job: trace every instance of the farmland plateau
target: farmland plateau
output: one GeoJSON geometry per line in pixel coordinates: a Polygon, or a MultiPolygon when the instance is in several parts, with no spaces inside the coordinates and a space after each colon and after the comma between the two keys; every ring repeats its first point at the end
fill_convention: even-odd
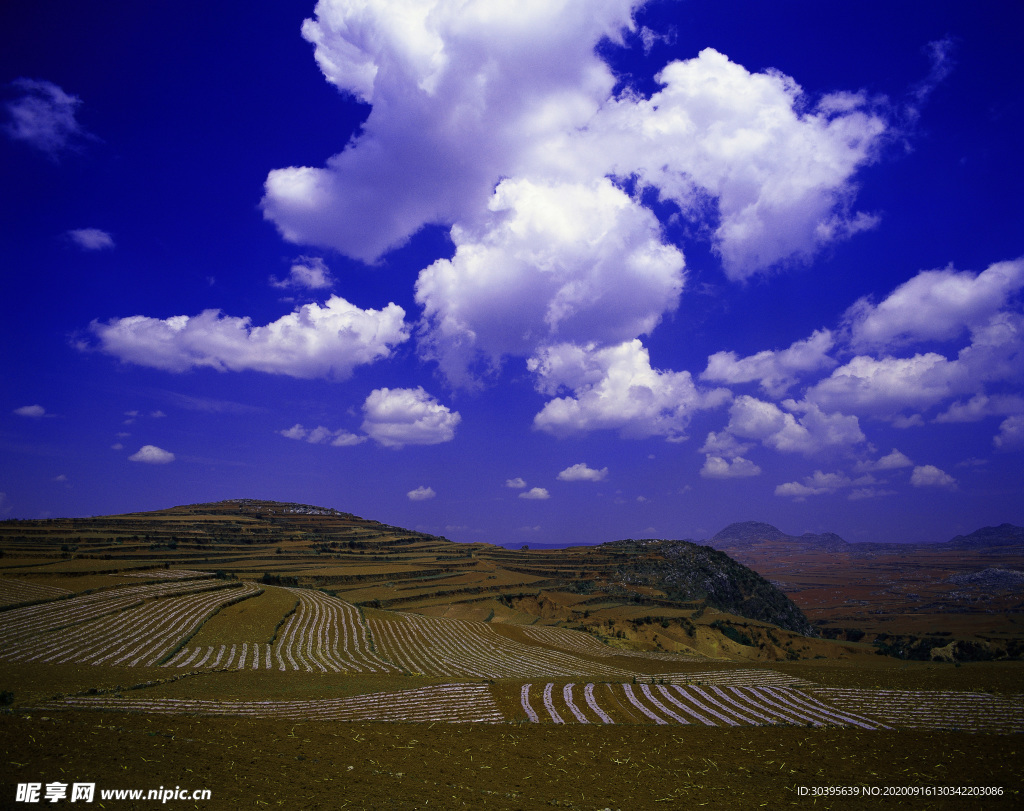
{"type": "Polygon", "coordinates": [[[194,807],[631,809],[669,807],[882,807],[898,800],[886,796],[807,797],[798,789],[831,786],[938,788],[949,793],[903,796],[910,807],[1019,807],[1024,716],[1022,593],[1024,549],[1012,528],[924,548],[859,547],[832,536],[792,538],[763,523],[734,525],[706,542],[634,538],[590,547],[536,550],[457,543],[320,506],[242,499],[115,516],[0,522],[0,691],[6,803],[20,782],[87,781],[109,788],[176,786],[211,789],[213,799],[194,807]]]}

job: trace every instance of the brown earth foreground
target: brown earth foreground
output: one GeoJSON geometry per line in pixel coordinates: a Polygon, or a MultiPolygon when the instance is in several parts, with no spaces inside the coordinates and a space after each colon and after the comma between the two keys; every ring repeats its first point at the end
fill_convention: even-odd
{"type": "MultiPolygon", "coordinates": [[[[1020,808],[1023,779],[1020,737],[907,731],[877,732],[760,727],[725,729],[631,726],[562,728],[534,725],[331,723],[282,723],[255,719],[187,718],[87,712],[17,713],[2,718],[3,778],[0,807],[35,807],[13,803],[16,782],[95,782],[98,788],[210,788],[210,802],[167,802],[169,808],[421,809],[425,808],[572,809],[745,808],[1020,808]],[[815,798],[798,796],[798,786],[1003,787],[1002,797],[881,797],[815,798]]],[[[157,802],[98,801],[89,807],[157,807],[157,802]]]]}

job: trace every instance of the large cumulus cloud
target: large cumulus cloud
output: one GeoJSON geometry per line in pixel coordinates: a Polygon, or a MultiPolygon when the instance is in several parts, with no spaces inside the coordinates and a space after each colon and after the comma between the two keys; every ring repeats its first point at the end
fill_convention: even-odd
{"type": "Polygon", "coordinates": [[[441,364],[449,379],[461,381],[478,355],[494,367],[504,354],[527,356],[539,346],[565,341],[617,344],[651,332],[665,313],[675,309],[684,282],[682,253],[661,242],[658,221],[605,178],[586,184],[543,184],[521,179],[501,182],[492,197],[487,220],[478,228],[453,228],[456,252],[452,260],[439,260],[421,273],[416,288],[417,301],[423,306],[426,326],[424,349],[441,364]]]}

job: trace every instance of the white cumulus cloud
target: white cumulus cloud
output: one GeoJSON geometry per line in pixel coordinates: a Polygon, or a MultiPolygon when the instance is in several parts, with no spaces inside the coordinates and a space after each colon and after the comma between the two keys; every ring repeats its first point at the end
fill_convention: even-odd
{"type": "Polygon", "coordinates": [[[175,455],[170,452],[153,445],[144,445],[134,454],[128,457],[130,461],[151,464],[166,464],[175,461],[175,455]]]}
{"type": "Polygon", "coordinates": [[[512,489],[524,489],[527,485],[526,481],[521,477],[506,479],[505,486],[512,489]]]}
{"type": "Polygon", "coordinates": [[[520,493],[519,498],[531,500],[543,500],[551,498],[547,488],[535,487],[520,493]]]}
{"type": "Polygon", "coordinates": [[[420,486],[408,492],[407,497],[413,501],[419,501],[428,500],[436,497],[436,492],[430,486],[420,486]]]}
{"type": "Polygon", "coordinates": [[[876,306],[868,299],[861,299],[845,314],[851,334],[851,343],[856,347],[890,347],[923,340],[947,340],[959,337],[966,329],[984,327],[1024,285],[1024,259],[995,263],[979,274],[951,269],[923,271],[898,287],[876,306]]]}
{"type": "Polygon", "coordinates": [[[876,225],[875,216],[850,211],[849,204],[856,190],[852,177],[860,167],[872,162],[887,125],[882,118],[871,112],[864,96],[850,93],[831,94],[813,104],[793,79],[776,71],[753,74],[710,47],[691,60],[672,62],[655,79],[664,86],[648,100],[625,96],[607,105],[588,129],[595,147],[610,158],[613,170],[622,176],[636,175],[692,216],[711,198],[718,214],[713,241],[728,276],[742,280],[786,260],[810,258],[822,245],[876,225]]]}
{"type": "Polygon", "coordinates": [[[865,461],[859,462],[856,466],[857,472],[881,471],[898,469],[906,467],[910,467],[914,464],[904,453],[894,448],[890,453],[874,461],[865,461]]]}
{"type": "Polygon", "coordinates": [[[1006,418],[1001,422],[998,433],[993,438],[993,444],[998,450],[1009,451],[1024,448],[1024,415],[1017,414],[1006,418]]]}
{"type": "Polygon", "coordinates": [[[774,397],[780,397],[797,382],[799,375],[831,367],[837,365],[828,354],[835,344],[831,331],[823,329],[815,332],[809,338],[796,342],[783,351],[765,350],[743,358],[730,351],[721,351],[709,356],[707,366],[699,379],[722,383],[737,384],[757,381],[766,393],[774,397]]]}
{"type": "Polygon", "coordinates": [[[738,280],[788,261],[809,258],[823,245],[874,225],[876,217],[852,210],[856,171],[873,161],[889,126],[863,95],[849,92],[808,99],[794,80],[774,70],[754,74],[710,48],[691,59],[671,62],[656,77],[662,88],[648,98],[632,90],[613,96],[616,78],[594,48],[603,40],[620,41],[642,0],[568,0],[511,4],[480,0],[364,0],[358,3],[321,0],[302,30],[327,81],[372,107],[360,132],[322,167],[292,166],[269,172],[262,209],[287,240],[333,248],[370,263],[427,224],[467,225],[478,221],[495,186],[503,179],[559,180],[588,185],[604,177],[633,178],[676,206],[688,220],[713,229],[713,243],[729,276],[738,280]]]}
{"type": "MultiPolygon", "coordinates": [[[[724,432],[741,440],[756,440],[766,446],[782,452],[797,452],[809,455],[830,448],[851,446],[865,441],[866,437],[861,430],[857,417],[838,413],[826,413],[813,403],[786,400],[782,404],[786,410],[773,403],[762,401],[748,395],[743,395],[735,399],[730,409],[730,418],[724,432]]],[[[714,446],[722,446],[725,440],[716,436],[714,446]]]]}
{"type": "Polygon", "coordinates": [[[660,371],[651,368],[648,350],[638,340],[633,340],[601,350],[592,345],[561,344],[546,348],[528,361],[528,368],[537,375],[536,386],[541,393],[552,395],[568,389],[572,395],[551,399],[535,417],[534,427],[559,436],[598,430],[618,430],[623,437],[663,436],[670,440],[682,440],[692,415],[696,410],[716,407],[728,400],[729,393],[721,389],[702,391],[696,387],[689,372],[660,371]]]}
{"type": "Polygon", "coordinates": [[[421,272],[416,287],[416,299],[423,307],[427,330],[423,353],[438,360],[449,379],[462,383],[467,370],[479,356],[493,369],[504,354],[527,356],[546,343],[595,341],[613,345],[653,331],[664,313],[675,310],[684,282],[682,253],[662,243],[657,220],[604,177],[587,184],[553,184],[506,179],[495,189],[484,224],[474,228],[457,226],[451,230],[456,247],[454,258],[439,260],[421,272]]]}
{"type": "Polygon", "coordinates": [[[328,81],[373,107],[360,133],[322,168],[290,166],[267,175],[263,212],[290,241],[322,245],[370,262],[404,240],[426,223],[451,223],[473,217],[484,205],[499,177],[515,175],[531,153],[556,136],[583,127],[610,94],[616,79],[593,50],[603,38],[618,39],[622,30],[631,26],[631,12],[637,0],[572,0],[510,4],[479,0],[369,0],[357,3],[321,1],[301,31],[315,47],[316,60],[328,81]]]}
{"type": "Polygon", "coordinates": [[[335,282],[324,260],[320,257],[314,257],[302,256],[291,265],[288,276],[281,281],[272,275],[269,283],[276,288],[298,288],[314,290],[330,289],[335,282]]]}
{"type": "Polygon", "coordinates": [[[603,481],[608,476],[608,468],[594,469],[583,463],[577,463],[561,471],[557,476],[558,480],[565,481],[587,481],[596,482],[603,481]]]}
{"type": "Polygon", "coordinates": [[[216,310],[207,310],[196,316],[176,316],[165,319],[137,316],[113,319],[106,323],[95,321],[90,325],[101,350],[126,362],[178,372],[197,367],[207,367],[223,371],[252,370],[301,378],[327,377],[342,380],[349,377],[355,367],[389,357],[394,346],[408,339],[409,333],[403,308],[393,303],[379,310],[364,310],[337,296],[331,296],[324,305],[307,304],[265,326],[253,326],[250,319],[227,316],[216,310]]]}
{"type": "Polygon", "coordinates": [[[736,456],[731,459],[727,459],[717,455],[707,454],[699,475],[705,478],[716,478],[721,479],[750,477],[760,475],[762,469],[751,461],[740,456],[736,456]]]}
{"type": "Polygon", "coordinates": [[[936,487],[953,490],[957,488],[957,483],[954,478],[937,467],[932,465],[914,466],[910,480],[912,485],[916,487],[936,487]]]}
{"type": "Polygon", "coordinates": [[[363,406],[364,419],[361,428],[366,434],[384,446],[398,449],[406,445],[431,445],[451,441],[462,416],[438,402],[421,387],[414,389],[401,388],[397,389],[382,388],[373,391],[366,399],[363,406]]]}
{"type": "Polygon", "coordinates": [[[817,469],[812,475],[804,478],[802,482],[790,482],[778,485],[775,489],[775,496],[791,497],[798,501],[802,501],[813,495],[832,494],[847,488],[857,488],[847,496],[852,500],[856,500],[890,494],[873,487],[877,481],[869,474],[853,479],[841,472],[826,473],[817,469]]]}
{"type": "Polygon", "coordinates": [[[937,423],[976,422],[991,416],[999,416],[1019,414],[1024,413],[1024,398],[1019,395],[994,395],[990,396],[980,392],[968,400],[955,402],[949,406],[945,412],[941,413],[934,418],[937,423]]]}

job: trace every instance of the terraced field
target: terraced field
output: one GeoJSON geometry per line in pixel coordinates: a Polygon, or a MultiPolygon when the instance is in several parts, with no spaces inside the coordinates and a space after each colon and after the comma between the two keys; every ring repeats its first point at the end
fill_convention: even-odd
{"type": "MultiPolygon", "coordinates": [[[[86,760],[96,739],[122,727],[158,736],[162,725],[188,725],[191,747],[203,741],[201,729],[225,729],[225,752],[238,744],[235,731],[282,722],[281,730],[318,729],[326,736],[371,734],[360,725],[387,724],[406,731],[387,745],[409,749],[449,724],[462,724],[474,741],[520,736],[535,742],[525,765],[546,754],[555,786],[560,762],[587,735],[595,749],[619,752],[607,770],[644,758],[652,774],[688,748],[700,747],[705,775],[725,740],[758,741],[758,757],[785,745],[793,758],[826,740],[857,741],[858,752],[903,752],[893,741],[917,747],[923,764],[933,735],[998,752],[1024,731],[1024,686],[1012,661],[999,671],[976,671],[950,663],[890,666],[867,645],[805,637],[792,628],[727,610],[670,585],[650,586],[650,567],[664,566],[668,551],[641,542],[556,552],[510,551],[482,544],[462,545],[317,508],[262,502],[226,502],[140,515],[62,522],[0,522],[0,682],[14,729],[38,719],[79,728],[86,760]],[[998,674],[980,687],[969,680],[973,672],[998,674]],[[628,741],[633,748],[619,750],[609,741],[628,741]]],[[[382,752],[372,752],[367,786],[416,772],[439,807],[477,778],[435,780],[451,763],[422,758],[395,771],[382,770],[382,752]]],[[[500,807],[522,808],[535,789],[523,781],[500,807]]],[[[680,795],[681,787],[648,796],[642,780],[630,791],[653,802],[680,795]]],[[[306,770],[327,751],[294,755],[306,770]]],[[[811,779],[802,767],[785,770],[786,780],[811,779]]],[[[459,764],[473,751],[452,744],[449,751],[459,764]]],[[[766,755],[764,780],[775,781],[776,762],[766,755]]],[[[235,774],[237,760],[225,757],[223,775],[235,774]]],[[[499,796],[485,781],[477,799],[499,796]]],[[[479,768],[505,770],[500,757],[479,768]]],[[[837,753],[830,768],[844,769],[837,753]]]]}

